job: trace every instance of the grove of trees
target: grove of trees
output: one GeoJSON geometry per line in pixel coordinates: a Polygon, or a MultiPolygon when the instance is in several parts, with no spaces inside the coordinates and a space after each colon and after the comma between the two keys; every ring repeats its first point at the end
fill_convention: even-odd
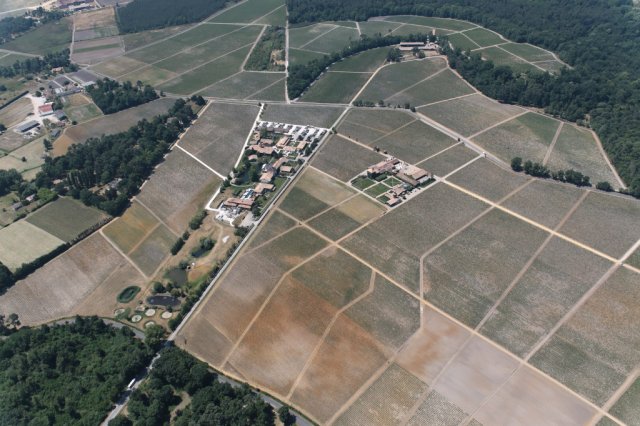
{"type": "Polygon", "coordinates": [[[96,82],[96,84],[89,86],[86,90],[97,106],[101,109],[104,114],[110,114],[132,107],[146,103],[159,98],[155,90],[149,85],[144,85],[139,80],[135,85],[128,81],[121,83],[105,78],[96,82]]]}
{"type": "Polygon", "coordinates": [[[22,60],[16,61],[13,65],[0,67],[0,77],[9,78],[17,76],[26,76],[32,74],[37,74],[42,72],[49,71],[53,68],[62,67],[69,70],[76,70],[77,66],[70,61],[70,49],[66,49],[59,52],[48,53],[43,57],[32,57],[22,60]]]}

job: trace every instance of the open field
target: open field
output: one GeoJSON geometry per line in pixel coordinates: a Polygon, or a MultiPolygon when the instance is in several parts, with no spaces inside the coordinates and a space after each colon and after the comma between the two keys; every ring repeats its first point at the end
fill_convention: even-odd
{"type": "Polygon", "coordinates": [[[86,206],[80,202],[71,198],[65,197],[48,204],[27,217],[25,220],[30,223],[66,242],[73,240],[80,234],[108,217],[104,212],[91,207],[86,206]]]}
{"type": "Polygon", "coordinates": [[[357,54],[342,60],[334,64],[329,70],[334,71],[363,72],[373,72],[385,62],[388,51],[386,48],[375,48],[357,54]]]}
{"type": "Polygon", "coordinates": [[[81,124],[103,115],[99,108],[92,102],[83,105],[66,107],[64,108],[64,112],[71,121],[75,121],[79,124],[81,124]]]}
{"type": "Polygon", "coordinates": [[[325,54],[321,52],[312,52],[300,49],[290,48],[289,51],[289,56],[290,66],[297,65],[302,65],[307,63],[314,59],[322,58],[325,54]]]}
{"type": "Polygon", "coordinates": [[[370,77],[371,73],[333,72],[330,71],[323,74],[303,95],[299,101],[303,102],[336,103],[349,103],[370,77]]]}
{"type": "Polygon", "coordinates": [[[313,161],[313,166],[346,183],[369,166],[380,162],[384,157],[372,150],[369,150],[351,142],[337,135],[332,135],[322,146],[313,161]]]}
{"type": "Polygon", "coordinates": [[[515,190],[529,180],[529,177],[503,169],[496,165],[485,159],[479,159],[451,176],[448,180],[455,184],[459,185],[492,201],[498,201],[515,190]]]}
{"type": "Polygon", "coordinates": [[[581,172],[590,177],[593,184],[602,181],[609,181],[613,187],[618,187],[617,179],[615,177],[604,157],[604,153],[599,149],[596,141],[590,131],[571,125],[564,125],[549,158],[548,166],[551,170],[568,169],[573,169],[581,172]]]}
{"type": "Polygon", "coordinates": [[[397,129],[386,136],[375,141],[374,145],[400,159],[412,163],[416,163],[441,151],[455,143],[455,140],[424,123],[420,121],[414,121],[405,126],[397,129]]]}
{"type": "Polygon", "coordinates": [[[12,66],[16,61],[20,61],[26,59],[27,59],[28,56],[16,53],[10,53],[2,51],[0,51],[0,62],[0,66],[12,66]]]}
{"type": "Polygon", "coordinates": [[[411,115],[401,110],[378,110],[363,108],[361,109],[351,109],[345,116],[338,127],[339,133],[343,134],[359,142],[370,144],[375,140],[381,138],[395,130],[415,120],[411,115]]]}
{"type": "Polygon", "coordinates": [[[640,205],[637,201],[630,198],[614,196],[595,192],[591,192],[560,230],[560,232],[587,244],[614,257],[621,257],[640,237],[640,223],[637,219],[640,214],[640,205]]]}
{"type": "Polygon", "coordinates": [[[198,119],[189,129],[178,144],[222,175],[227,175],[234,166],[241,153],[246,140],[259,110],[257,106],[237,104],[229,104],[214,102],[207,106],[198,119]]]}
{"type": "Polygon", "coordinates": [[[345,109],[337,106],[333,107],[310,106],[291,104],[292,105],[278,104],[267,105],[261,120],[276,122],[303,125],[308,125],[327,128],[331,127],[345,109]]]}
{"type": "Polygon", "coordinates": [[[134,200],[122,216],[113,221],[103,229],[104,235],[124,253],[129,253],[147,237],[152,231],[158,227],[158,221],[148,210],[134,200]]]}
{"type": "Polygon", "coordinates": [[[76,42],[74,44],[74,50],[72,56],[72,60],[77,63],[87,65],[100,62],[106,58],[124,53],[124,49],[121,38],[117,35],[112,37],[102,38],[76,42]]]}
{"type": "Polygon", "coordinates": [[[208,199],[213,195],[221,180],[209,170],[180,150],[174,150],[166,156],[165,161],[158,166],[137,197],[137,199],[150,209],[176,234],[184,232],[189,221],[194,214],[201,210],[208,199]]]}
{"type": "Polygon", "coordinates": [[[474,327],[479,323],[547,236],[545,232],[502,212],[494,210],[487,214],[430,254],[423,260],[424,275],[423,279],[424,297],[435,305],[467,325],[474,327]],[[501,259],[496,262],[487,262],[487,259],[501,259]]]}
{"type": "Polygon", "coordinates": [[[385,21],[406,23],[450,30],[455,31],[459,31],[474,28],[476,25],[466,21],[445,18],[429,17],[418,16],[400,15],[395,16],[389,16],[382,19],[385,21]]]}
{"type": "Polygon", "coordinates": [[[480,46],[485,47],[493,45],[502,43],[506,41],[505,39],[494,32],[481,27],[475,28],[468,31],[465,31],[464,35],[480,46]]]}
{"type": "Polygon", "coordinates": [[[609,412],[624,422],[630,425],[636,425],[640,416],[640,379],[636,379],[611,408],[609,412]]]}
{"type": "Polygon", "coordinates": [[[105,116],[99,117],[81,124],[67,128],[59,138],[54,141],[52,155],[57,156],[64,155],[72,144],[80,144],[93,137],[99,137],[105,134],[112,134],[128,130],[132,126],[142,119],[150,119],[158,115],[166,113],[176,100],[169,98],[160,98],[160,99],[138,106],[105,116]]]}
{"type": "MultiPolygon", "coordinates": [[[[19,124],[27,118],[28,114],[33,113],[33,107],[30,99],[23,97],[10,105],[0,110],[0,122],[8,129],[18,124],[19,124]]],[[[2,144],[0,142],[0,148],[3,148],[2,144]]],[[[0,139],[4,136],[3,134],[0,139]]]]}
{"type": "MultiPolygon", "coordinates": [[[[20,9],[25,8],[38,6],[42,0],[5,0],[0,6],[0,14],[9,12],[16,9],[20,9]]],[[[5,17],[0,17],[1,19],[5,17]]]]}
{"type": "Polygon", "coordinates": [[[284,84],[285,74],[272,72],[257,72],[243,71],[219,82],[207,88],[200,93],[201,95],[219,98],[247,99],[280,100],[284,100],[284,84]],[[270,87],[276,87],[281,88],[280,96],[275,97],[264,94],[270,87]]]}
{"type": "Polygon", "coordinates": [[[555,237],[544,249],[482,327],[481,332],[485,335],[517,355],[524,357],[542,337],[548,333],[552,328],[582,296],[610,267],[611,263],[593,254],[555,237]]]}
{"type": "MultiPolygon", "coordinates": [[[[289,29],[290,44],[291,48],[304,49],[307,44],[329,32],[338,28],[337,26],[329,23],[318,23],[309,25],[291,28],[289,29]]],[[[327,54],[332,52],[319,52],[327,54]]]]}
{"type": "Polygon", "coordinates": [[[636,349],[640,343],[639,327],[640,321],[640,312],[635,301],[640,295],[640,289],[637,285],[637,274],[624,268],[619,268],[578,310],[546,343],[531,359],[532,364],[598,405],[602,405],[619,387],[640,361],[640,355],[636,349]]]}
{"type": "Polygon", "coordinates": [[[420,106],[461,96],[474,93],[475,90],[459,77],[452,70],[445,70],[445,71],[411,87],[407,90],[401,92],[386,99],[388,103],[402,105],[408,103],[413,106],[420,106]]]}
{"type": "Polygon", "coordinates": [[[470,136],[508,118],[516,115],[522,111],[519,107],[501,104],[483,96],[484,95],[477,94],[458,99],[446,101],[433,105],[423,107],[418,109],[419,112],[448,127],[465,136],[470,136]]]}
{"type": "Polygon", "coordinates": [[[285,78],[282,78],[275,83],[271,85],[266,87],[260,91],[253,94],[247,98],[248,100],[269,101],[285,101],[285,78]]]}
{"type": "Polygon", "coordinates": [[[535,71],[540,72],[539,68],[532,64],[527,62],[503,49],[499,46],[495,47],[491,47],[478,51],[485,60],[490,60],[497,66],[505,65],[511,67],[516,72],[522,73],[528,71],[535,71]]]}
{"type": "Polygon", "coordinates": [[[145,274],[149,276],[153,276],[154,272],[170,254],[170,249],[176,240],[177,236],[170,231],[165,225],[159,225],[132,251],[128,254],[132,261],[136,263],[145,274]]]}
{"type": "Polygon", "coordinates": [[[505,50],[524,59],[532,62],[543,61],[551,61],[555,60],[554,56],[549,52],[545,50],[529,44],[519,43],[510,43],[500,46],[505,50]]]}
{"type": "Polygon", "coordinates": [[[284,8],[284,4],[282,0],[250,0],[237,6],[231,8],[216,16],[209,20],[210,22],[227,23],[225,22],[240,23],[250,23],[266,15],[268,15],[277,8],[284,8]]]}
{"type": "MultiPolygon", "coordinates": [[[[337,52],[349,45],[352,41],[356,41],[359,39],[359,35],[356,29],[340,26],[334,26],[334,27],[320,36],[315,38],[301,46],[300,47],[311,51],[329,53],[337,52]]],[[[292,41],[296,40],[293,36],[292,41]]]]}
{"type": "Polygon", "coordinates": [[[2,45],[4,49],[33,54],[41,55],[52,52],[56,52],[68,48],[72,39],[72,23],[70,18],[64,18],[60,20],[48,23],[38,27],[11,41],[2,45]]]}
{"type": "Polygon", "coordinates": [[[379,21],[365,21],[359,23],[362,34],[367,36],[372,37],[377,34],[387,35],[402,25],[402,23],[379,21]]]}
{"type": "Polygon", "coordinates": [[[373,219],[381,216],[386,210],[380,205],[361,195],[355,197],[324,213],[310,221],[309,225],[329,238],[336,240],[346,235],[365,223],[373,219]]]}
{"type": "Polygon", "coordinates": [[[425,161],[418,163],[418,166],[438,176],[445,176],[478,156],[476,152],[466,147],[462,144],[457,144],[457,145],[425,161]]]}
{"type": "Polygon", "coordinates": [[[513,157],[520,157],[524,159],[542,163],[560,125],[559,121],[534,113],[527,113],[478,135],[472,140],[486,150],[509,164],[513,157]]]}
{"type": "MultiPolygon", "coordinates": [[[[102,284],[118,285],[109,278],[118,275],[121,269],[131,267],[99,233],[95,233],[39,269],[24,280],[17,283],[0,297],[0,311],[5,312],[14,312],[19,315],[21,323],[25,325],[34,325],[73,315],[77,306],[87,298],[91,298],[92,292],[102,284]]],[[[91,302],[110,304],[117,294],[112,293],[103,301],[95,300],[91,302]]],[[[132,280],[139,278],[133,275],[132,280]]],[[[101,291],[108,291],[106,287],[101,291]]]]}
{"type": "Polygon", "coordinates": [[[448,400],[436,391],[431,391],[420,405],[415,413],[407,424],[411,426],[416,426],[426,424],[440,424],[444,425],[461,423],[468,415],[459,407],[448,400]]]}
{"type": "Polygon", "coordinates": [[[448,36],[449,41],[455,48],[459,48],[464,51],[472,51],[481,47],[473,41],[463,33],[456,33],[448,36]]]}
{"type": "Polygon", "coordinates": [[[24,220],[20,220],[4,228],[0,229],[0,261],[11,270],[15,270],[24,263],[28,263],[52,251],[58,247],[64,244],[64,241],[32,224],[24,220]]]}
{"type": "Polygon", "coordinates": [[[260,228],[254,235],[254,236],[248,244],[249,249],[259,246],[276,237],[292,229],[298,225],[296,221],[274,209],[272,214],[266,219],[264,221],[260,228]]]}
{"type": "MultiPolygon", "coordinates": [[[[43,143],[44,137],[39,137],[12,151],[7,155],[0,158],[0,169],[8,170],[14,168],[22,173],[37,169],[45,162],[44,157],[45,151],[43,143]]],[[[23,141],[28,141],[21,137],[23,136],[18,136],[23,141]]]]}

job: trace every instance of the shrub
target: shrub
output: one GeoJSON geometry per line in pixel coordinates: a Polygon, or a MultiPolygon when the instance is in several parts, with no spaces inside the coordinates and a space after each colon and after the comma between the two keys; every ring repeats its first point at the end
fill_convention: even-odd
{"type": "Polygon", "coordinates": [[[140,290],[140,287],[136,286],[129,286],[120,292],[120,293],[117,297],[118,302],[123,303],[127,303],[131,301],[138,294],[140,290]]]}

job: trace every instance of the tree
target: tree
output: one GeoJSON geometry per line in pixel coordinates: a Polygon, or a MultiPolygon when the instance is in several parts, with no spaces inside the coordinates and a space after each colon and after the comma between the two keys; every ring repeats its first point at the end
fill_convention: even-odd
{"type": "Polygon", "coordinates": [[[290,413],[290,410],[288,406],[284,405],[277,410],[279,420],[286,426],[289,426],[295,424],[296,418],[295,416],[290,413]]]}
{"type": "Polygon", "coordinates": [[[145,328],[145,343],[150,347],[156,350],[159,348],[163,341],[165,333],[165,329],[158,325],[153,325],[145,328]]]}
{"type": "Polygon", "coordinates": [[[605,181],[601,181],[596,184],[596,188],[603,191],[610,192],[614,190],[612,186],[609,182],[605,181]]]}
{"type": "Polygon", "coordinates": [[[522,158],[520,157],[514,157],[511,162],[511,169],[517,172],[521,172],[523,170],[522,163],[522,158]]]}
{"type": "Polygon", "coordinates": [[[6,126],[4,124],[0,123],[0,132],[3,132],[7,130],[6,126]]]}

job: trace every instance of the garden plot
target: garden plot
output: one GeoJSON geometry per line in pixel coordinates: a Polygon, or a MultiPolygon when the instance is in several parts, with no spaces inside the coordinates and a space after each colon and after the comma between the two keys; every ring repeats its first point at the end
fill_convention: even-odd
{"type": "MultiPolygon", "coordinates": [[[[243,71],[219,82],[203,90],[200,94],[204,96],[233,99],[244,99],[256,97],[260,98],[260,93],[282,81],[285,79],[285,73],[265,72],[255,72],[243,71]]],[[[284,89],[281,96],[284,97],[284,89]]]]}
{"type": "Polygon", "coordinates": [[[447,65],[443,58],[436,57],[436,58],[403,62],[399,63],[390,64],[380,69],[358,97],[358,100],[377,102],[380,100],[389,101],[392,96],[397,95],[401,92],[409,90],[437,72],[445,69],[447,65]]]}
{"type": "Polygon", "coordinates": [[[535,426],[543,424],[567,425],[572,424],[588,424],[596,413],[595,409],[568,391],[557,385],[529,366],[523,365],[508,379],[506,383],[479,408],[474,414],[478,425],[505,424],[509,423],[530,426],[535,426]]]}
{"type": "Polygon", "coordinates": [[[228,360],[228,368],[238,371],[243,377],[250,377],[252,382],[276,392],[280,395],[286,395],[303,369],[306,361],[320,341],[324,332],[338,310],[297,280],[286,277],[282,282],[228,360]]]}
{"type": "MultiPolygon", "coordinates": [[[[4,295],[0,296],[0,311],[5,312],[18,313],[22,325],[36,325],[72,315],[77,305],[87,297],[121,267],[127,262],[100,234],[96,233],[89,237],[37,270],[32,274],[9,289],[4,295]]],[[[42,243],[42,239],[37,242],[42,243]]],[[[27,223],[23,221],[18,223],[27,223]]]]}
{"type": "Polygon", "coordinates": [[[446,18],[429,17],[406,15],[398,15],[396,16],[390,16],[383,18],[384,21],[393,22],[397,22],[414,24],[455,31],[465,30],[477,27],[478,26],[469,22],[446,18]]]}
{"type": "Polygon", "coordinates": [[[509,105],[501,104],[482,95],[478,94],[462,98],[445,101],[440,103],[419,108],[419,112],[465,136],[469,136],[474,134],[500,122],[514,116],[523,111],[521,108],[509,105]]]}
{"type": "Polygon", "coordinates": [[[415,298],[380,276],[376,276],[373,292],[348,309],[345,314],[372,335],[379,341],[393,349],[398,349],[420,328],[420,302],[415,298]]]}
{"type": "Polygon", "coordinates": [[[621,257],[640,237],[640,223],[638,219],[640,215],[640,202],[634,199],[594,192],[590,192],[588,196],[571,216],[560,230],[560,232],[615,257],[621,257]]]}
{"type": "Polygon", "coordinates": [[[497,202],[520,187],[532,178],[506,170],[485,159],[478,159],[446,179],[451,182],[492,201],[497,202]]]}
{"type": "Polygon", "coordinates": [[[221,182],[221,180],[209,170],[180,150],[174,150],[166,156],[165,161],[157,167],[149,180],[145,184],[137,198],[156,214],[173,232],[180,234],[184,231],[190,219],[194,214],[202,209],[206,201],[210,197],[221,182]]]}
{"type": "Polygon", "coordinates": [[[485,209],[486,204],[444,185],[435,184],[420,193],[347,239],[342,244],[357,255],[418,295],[419,283],[419,259],[427,250],[467,223],[485,209]]]}
{"type": "Polygon", "coordinates": [[[504,207],[512,211],[535,221],[550,228],[554,228],[560,223],[562,219],[578,201],[585,192],[571,185],[562,184],[553,181],[537,179],[510,197],[502,203],[504,207]]]}
{"type": "Polygon", "coordinates": [[[335,122],[344,111],[344,107],[332,106],[310,106],[290,104],[270,104],[265,109],[262,118],[263,121],[297,124],[302,124],[316,127],[331,128],[335,122]]]}
{"type": "Polygon", "coordinates": [[[358,390],[380,368],[384,365],[390,355],[374,338],[345,316],[341,314],[334,324],[305,371],[290,397],[291,402],[299,406],[312,415],[317,422],[327,422],[358,390]]]}
{"type": "Polygon", "coordinates": [[[418,166],[432,173],[437,176],[444,176],[448,174],[472,160],[479,155],[461,143],[429,159],[419,163],[418,166]]]}
{"type": "Polygon", "coordinates": [[[49,253],[66,242],[32,224],[24,220],[19,220],[4,228],[0,228],[0,262],[13,271],[20,267],[22,264],[31,262],[40,257],[49,253]]]}
{"type": "Polygon", "coordinates": [[[512,54],[498,46],[496,47],[491,47],[477,51],[481,54],[483,59],[492,61],[497,66],[508,66],[518,73],[523,73],[529,71],[541,72],[540,68],[512,54]]]}
{"type": "Polygon", "coordinates": [[[332,71],[360,72],[367,73],[373,72],[382,65],[385,61],[389,50],[385,48],[374,48],[349,57],[334,64],[330,69],[332,71]]]}
{"type": "Polygon", "coordinates": [[[558,238],[554,238],[544,249],[482,327],[481,332],[520,357],[524,357],[542,337],[544,337],[569,310],[601,277],[611,267],[611,263],[589,252],[558,238]]]}
{"type": "Polygon", "coordinates": [[[385,371],[336,421],[335,425],[374,425],[372,424],[383,425],[401,424],[403,419],[427,388],[425,384],[395,363],[389,366],[385,371]]]}
{"type": "Polygon", "coordinates": [[[273,213],[261,224],[260,229],[258,229],[251,240],[248,245],[249,249],[259,246],[273,238],[290,230],[295,227],[299,223],[276,210],[273,210],[273,213]]]}
{"type": "Polygon", "coordinates": [[[258,107],[253,105],[231,104],[212,102],[206,108],[180,141],[179,145],[186,150],[222,175],[228,174],[234,166],[243,150],[244,145],[258,113],[258,107]]]}
{"type": "Polygon", "coordinates": [[[624,422],[630,425],[637,424],[638,419],[640,419],[640,378],[636,378],[631,385],[622,395],[611,408],[609,412],[624,422]]]}
{"type": "Polygon", "coordinates": [[[420,121],[414,121],[382,138],[375,141],[375,145],[381,149],[398,158],[409,163],[416,163],[441,151],[455,143],[455,140],[426,124],[420,121]]]}
{"type": "Polygon", "coordinates": [[[281,0],[250,0],[229,8],[209,19],[209,22],[224,23],[250,23],[260,19],[268,15],[277,8],[284,8],[284,2],[281,0]]]}
{"type": "Polygon", "coordinates": [[[591,178],[591,182],[594,184],[601,181],[609,181],[613,187],[619,187],[618,181],[607,162],[592,133],[588,130],[571,125],[565,125],[562,129],[557,141],[552,151],[547,166],[552,170],[558,170],[573,169],[581,172],[591,178]]]}
{"type": "Polygon", "coordinates": [[[68,197],[64,197],[48,204],[27,217],[25,220],[32,224],[64,241],[68,242],[79,236],[80,234],[94,226],[109,217],[104,213],[94,208],[86,206],[80,202],[68,197]]]}
{"type": "Polygon", "coordinates": [[[461,424],[468,415],[459,407],[449,401],[436,391],[431,391],[417,409],[415,413],[406,425],[410,426],[429,425],[454,425],[461,424]]]}
{"type": "Polygon", "coordinates": [[[561,123],[558,121],[536,113],[528,113],[488,130],[475,137],[473,141],[487,151],[492,153],[502,160],[508,163],[515,157],[521,157],[524,161],[529,160],[542,163],[548,150],[561,123]]]}
{"type": "Polygon", "coordinates": [[[126,131],[140,120],[144,119],[148,120],[158,115],[165,114],[174,103],[176,99],[166,98],[161,98],[150,102],[112,114],[94,119],[82,124],[67,128],[59,138],[54,141],[53,146],[53,156],[60,156],[65,154],[71,145],[84,143],[87,139],[126,131]]]}
{"type": "Polygon", "coordinates": [[[381,161],[385,158],[376,152],[349,141],[337,135],[331,135],[327,141],[322,144],[312,163],[313,166],[326,173],[344,182],[347,182],[371,165],[381,161]]]}
{"type": "Polygon", "coordinates": [[[280,209],[299,219],[304,221],[333,206],[345,200],[356,193],[353,190],[340,182],[331,178],[312,168],[307,168],[296,184],[289,192],[279,206],[280,209]]]}
{"type": "Polygon", "coordinates": [[[303,102],[334,103],[349,103],[353,98],[366,83],[371,75],[370,73],[334,72],[330,71],[325,73],[317,80],[313,84],[302,96],[299,101],[303,102]]]}
{"type": "Polygon", "coordinates": [[[383,215],[387,210],[379,204],[361,195],[359,195],[322,214],[309,222],[310,226],[329,238],[334,240],[338,240],[367,222],[383,215]]]}
{"type": "Polygon", "coordinates": [[[484,28],[479,27],[464,32],[464,35],[480,46],[485,47],[506,42],[507,40],[493,31],[488,30],[484,28]]]}
{"type": "Polygon", "coordinates": [[[421,106],[469,94],[476,93],[474,89],[451,70],[446,70],[402,92],[387,98],[387,101],[392,104],[403,105],[407,103],[414,106],[421,106]]]}
{"type": "Polygon", "coordinates": [[[535,354],[531,359],[532,364],[601,407],[621,385],[640,361],[640,354],[637,349],[640,345],[640,310],[636,302],[640,296],[637,273],[620,267],[573,315],[535,354]]]}
{"type": "Polygon", "coordinates": [[[476,327],[547,237],[545,232],[512,216],[497,210],[492,210],[425,258],[423,265],[424,274],[423,279],[424,298],[470,327],[476,327]]]}

